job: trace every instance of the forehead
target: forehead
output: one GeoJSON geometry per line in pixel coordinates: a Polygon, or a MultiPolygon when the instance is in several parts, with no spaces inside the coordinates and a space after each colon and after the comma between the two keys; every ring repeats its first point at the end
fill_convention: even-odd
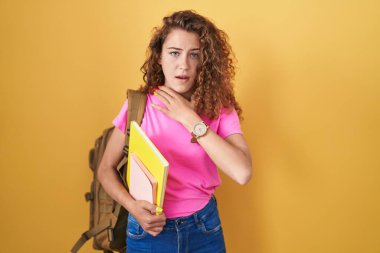
{"type": "Polygon", "coordinates": [[[164,42],[163,46],[166,48],[169,47],[175,47],[183,49],[194,48],[199,48],[200,44],[199,35],[193,32],[189,32],[182,29],[173,29],[168,35],[164,42]]]}

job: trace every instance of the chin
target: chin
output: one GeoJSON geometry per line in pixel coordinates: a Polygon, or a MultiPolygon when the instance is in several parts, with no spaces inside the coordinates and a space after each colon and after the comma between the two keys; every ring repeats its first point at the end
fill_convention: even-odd
{"type": "Polygon", "coordinates": [[[185,88],[183,84],[178,84],[180,85],[171,85],[166,87],[168,87],[175,91],[176,92],[180,94],[188,93],[191,89],[191,88],[186,87],[185,88]]]}

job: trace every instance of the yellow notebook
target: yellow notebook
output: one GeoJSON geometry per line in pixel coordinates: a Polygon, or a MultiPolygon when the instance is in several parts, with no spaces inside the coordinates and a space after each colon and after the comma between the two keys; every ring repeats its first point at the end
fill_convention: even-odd
{"type": "MultiPolygon", "coordinates": [[[[140,160],[154,177],[157,181],[157,197],[156,199],[158,207],[162,208],[164,200],[169,164],[168,162],[155,146],[152,142],[146,135],[139,125],[133,120],[131,123],[130,129],[129,150],[128,161],[131,161],[131,154],[136,154],[140,160]]],[[[127,181],[129,187],[130,185],[130,162],[128,162],[127,169],[127,181]]]]}

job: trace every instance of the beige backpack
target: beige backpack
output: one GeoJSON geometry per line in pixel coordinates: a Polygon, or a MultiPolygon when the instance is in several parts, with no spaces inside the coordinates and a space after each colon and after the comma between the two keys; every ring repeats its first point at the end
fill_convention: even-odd
{"type": "MultiPolygon", "coordinates": [[[[93,181],[91,184],[91,190],[85,194],[86,201],[90,201],[90,229],[83,233],[71,250],[72,253],[77,252],[89,239],[94,238],[93,243],[93,248],[97,250],[102,250],[107,253],[111,253],[114,251],[121,252],[125,252],[126,248],[126,228],[128,220],[128,211],[110,197],[104,190],[97,177],[97,170],[109,139],[115,127],[111,127],[104,130],[102,135],[96,139],[95,147],[90,150],[89,157],[89,166],[93,173],[93,181]]],[[[117,168],[122,181],[126,188],[125,178],[128,153],[129,135],[129,127],[132,120],[136,121],[140,126],[144,114],[146,103],[146,95],[141,92],[133,90],[127,90],[128,104],[128,114],[126,128],[126,134],[124,150],[125,156],[119,164],[117,168]]]]}

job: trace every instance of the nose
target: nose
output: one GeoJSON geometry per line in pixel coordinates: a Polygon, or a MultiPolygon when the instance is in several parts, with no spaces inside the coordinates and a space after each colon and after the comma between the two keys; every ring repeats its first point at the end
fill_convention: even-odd
{"type": "Polygon", "coordinates": [[[182,70],[187,70],[189,66],[188,62],[188,58],[186,54],[182,54],[179,60],[179,69],[182,70]]]}

